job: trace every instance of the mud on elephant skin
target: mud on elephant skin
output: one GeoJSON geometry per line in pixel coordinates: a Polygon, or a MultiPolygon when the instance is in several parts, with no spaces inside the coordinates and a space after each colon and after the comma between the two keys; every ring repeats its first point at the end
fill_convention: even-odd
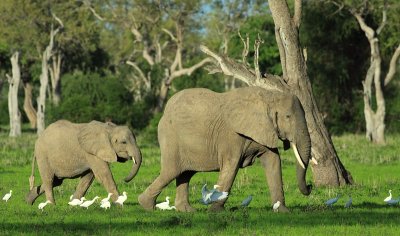
{"type": "Polygon", "coordinates": [[[33,204],[37,197],[45,193],[46,199],[54,203],[53,188],[62,184],[63,180],[67,178],[81,178],[79,183],[73,196],[75,198],[81,198],[86,192],[95,178],[104,186],[108,193],[113,193],[112,200],[115,202],[119,195],[116,185],[109,167],[109,164],[113,162],[124,162],[131,159],[133,160],[133,164],[129,174],[124,180],[127,182],[131,181],[137,173],[142,161],[142,156],[134,135],[127,126],[118,126],[109,122],[105,123],[94,121],[87,123],[74,123],[64,120],[60,120],[50,125],[49,125],[36,141],[35,146],[34,155],[32,161],[32,172],[29,180],[30,184],[30,191],[26,197],[27,203],[33,204]],[[34,176],[35,160],[36,160],[41,178],[42,184],[38,186],[34,187],[34,176]]]}
{"type": "MultiPolygon", "coordinates": [[[[137,199],[144,209],[153,210],[160,191],[176,178],[176,191],[175,206],[178,211],[194,211],[189,202],[188,196],[190,178],[197,172],[220,171],[217,185],[221,186],[219,190],[229,192],[239,169],[253,164],[256,158],[260,158],[266,175],[271,197],[271,203],[282,202],[279,211],[288,211],[285,204],[282,179],[281,160],[277,147],[278,140],[282,140],[287,148],[292,145],[297,161],[297,176],[299,189],[305,195],[310,194],[311,186],[306,184],[305,176],[311,155],[311,143],[303,109],[298,98],[293,95],[270,91],[257,87],[246,87],[223,93],[218,93],[205,89],[188,89],[177,93],[169,100],[158,126],[158,136],[161,152],[161,169],[160,174],[137,199]]],[[[224,209],[225,200],[213,203],[210,209],[215,211],[224,209]]]]}

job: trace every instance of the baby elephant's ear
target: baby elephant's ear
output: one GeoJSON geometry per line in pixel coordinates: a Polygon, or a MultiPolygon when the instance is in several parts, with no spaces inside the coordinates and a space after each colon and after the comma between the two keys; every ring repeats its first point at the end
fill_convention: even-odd
{"type": "Polygon", "coordinates": [[[116,154],[112,147],[110,140],[110,136],[107,130],[107,124],[95,121],[93,121],[83,126],[83,127],[78,134],[78,141],[82,148],[88,153],[94,155],[103,160],[107,162],[116,162],[117,158],[116,154]]]}

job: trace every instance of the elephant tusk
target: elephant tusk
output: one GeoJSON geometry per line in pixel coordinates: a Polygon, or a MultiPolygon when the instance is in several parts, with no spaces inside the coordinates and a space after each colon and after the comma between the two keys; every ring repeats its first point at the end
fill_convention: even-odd
{"type": "Polygon", "coordinates": [[[312,156],[311,160],[315,165],[319,165],[318,164],[317,160],[313,157],[312,156]]]}
{"type": "Polygon", "coordinates": [[[134,156],[132,156],[132,161],[133,159],[134,164],[138,164],[137,163],[134,156]]]}
{"type": "Polygon", "coordinates": [[[303,163],[299,154],[297,148],[295,144],[292,144],[292,147],[294,151],[296,158],[298,162],[303,169],[305,169],[304,163],[303,163]]]}

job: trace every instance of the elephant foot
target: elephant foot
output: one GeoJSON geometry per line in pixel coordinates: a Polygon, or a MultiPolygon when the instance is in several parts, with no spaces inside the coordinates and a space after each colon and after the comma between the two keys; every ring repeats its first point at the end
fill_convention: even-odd
{"type": "Polygon", "coordinates": [[[290,212],[288,208],[285,206],[281,204],[278,209],[278,212],[285,213],[289,213],[290,212]]]}
{"type": "Polygon", "coordinates": [[[151,198],[150,198],[143,193],[138,196],[138,201],[141,206],[146,210],[151,211],[155,209],[155,199],[151,198]]]}
{"type": "Polygon", "coordinates": [[[194,212],[197,210],[191,206],[189,205],[191,204],[182,204],[174,206],[176,207],[176,211],[183,212],[194,212]]]}
{"type": "Polygon", "coordinates": [[[210,208],[209,209],[210,212],[220,212],[225,210],[224,205],[218,204],[212,204],[210,208]]]}

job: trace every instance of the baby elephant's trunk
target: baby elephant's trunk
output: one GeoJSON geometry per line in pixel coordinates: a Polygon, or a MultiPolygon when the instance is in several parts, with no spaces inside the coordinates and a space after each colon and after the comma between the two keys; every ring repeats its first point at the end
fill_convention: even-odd
{"type": "Polygon", "coordinates": [[[129,155],[132,155],[133,164],[131,170],[129,174],[124,180],[126,182],[128,182],[132,180],[136,175],[137,174],[142,162],[142,155],[140,150],[135,144],[135,147],[132,154],[129,155]]]}

